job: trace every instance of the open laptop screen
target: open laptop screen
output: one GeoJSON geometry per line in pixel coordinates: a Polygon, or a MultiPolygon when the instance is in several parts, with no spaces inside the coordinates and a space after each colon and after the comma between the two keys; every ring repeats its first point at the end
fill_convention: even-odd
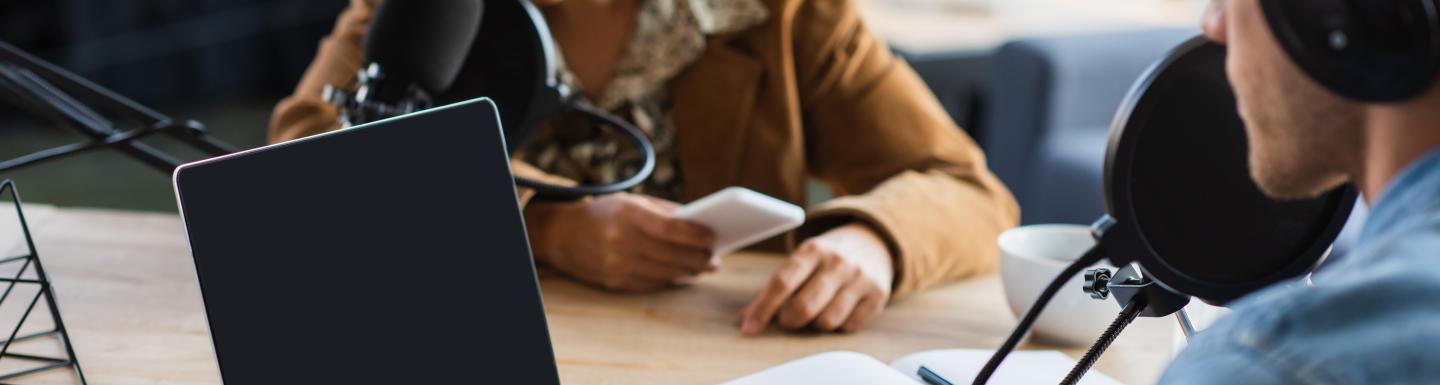
{"type": "Polygon", "coordinates": [[[228,385],[270,384],[522,383],[559,384],[542,304],[494,105],[489,100],[479,99],[345,130],[183,166],[175,174],[176,190],[188,233],[223,381],[228,385]]]}

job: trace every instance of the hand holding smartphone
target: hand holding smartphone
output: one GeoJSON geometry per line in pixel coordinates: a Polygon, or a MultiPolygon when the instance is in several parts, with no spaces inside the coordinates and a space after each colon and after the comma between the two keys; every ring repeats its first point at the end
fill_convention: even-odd
{"type": "Polygon", "coordinates": [[[715,233],[714,255],[721,255],[729,253],[798,227],[804,222],[805,212],[801,207],[742,187],[729,187],[683,206],[675,212],[675,217],[701,224],[710,228],[715,233]]]}

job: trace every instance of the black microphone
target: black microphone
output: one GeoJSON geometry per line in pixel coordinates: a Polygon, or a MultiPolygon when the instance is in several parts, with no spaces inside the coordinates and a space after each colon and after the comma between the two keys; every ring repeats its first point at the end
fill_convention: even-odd
{"type": "Polygon", "coordinates": [[[456,78],[475,39],[482,21],[484,4],[482,0],[451,0],[447,1],[385,1],[377,9],[363,44],[365,62],[379,65],[388,82],[399,84],[414,84],[433,96],[447,90],[456,78]]]}
{"type": "Polygon", "coordinates": [[[497,104],[508,151],[516,151],[540,123],[566,113],[585,117],[598,129],[616,132],[645,154],[636,172],[622,180],[599,184],[559,185],[517,176],[516,185],[533,189],[539,199],[568,199],[624,191],[644,181],[655,168],[654,149],[644,131],[621,118],[586,103],[560,81],[558,54],[547,23],[538,8],[528,0],[499,0],[486,3],[481,0],[436,1],[432,0],[390,0],[378,7],[364,43],[366,68],[359,73],[354,90],[326,89],[326,98],[339,107],[341,124],[354,125],[422,110],[433,105],[456,103],[480,97],[490,98],[497,104]]]}
{"type": "Polygon", "coordinates": [[[353,91],[343,91],[327,85],[325,98],[340,108],[342,124],[356,125],[422,110],[433,105],[434,98],[449,89],[460,72],[480,28],[484,7],[483,0],[425,1],[385,1],[376,9],[363,43],[364,67],[357,75],[353,91]]]}

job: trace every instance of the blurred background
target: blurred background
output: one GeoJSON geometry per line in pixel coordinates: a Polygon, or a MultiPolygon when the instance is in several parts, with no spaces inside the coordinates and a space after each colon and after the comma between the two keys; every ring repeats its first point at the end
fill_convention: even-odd
{"type": "MultiPolygon", "coordinates": [[[[1021,202],[1026,223],[1088,223],[1103,212],[1101,173],[1106,131],[1117,107],[1134,80],[1169,48],[1196,34],[1202,0],[859,0],[869,26],[918,71],[954,118],[987,150],[993,170],[1010,185],[1021,202]]],[[[11,0],[0,3],[0,39],[178,119],[198,119],[224,140],[245,148],[263,144],[272,104],[290,92],[346,0],[11,0]]],[[[95,152],[2,175],[19,181],[25,200],[63,205],[158,211],[175,211],[169,177],[115,152],[95,152]]],[[[5,105],[0,105],[0,160],[84,138],[5,105]]],[[[815,200],[827,195],[816,188],[815,200]]]]}
{"type": "MultiPolygon", "coordinates": [[[[199,119],[224,141],[246,148],[263,144],[272,105],[291,91],[316,50],[318,40],[328,32],[346,0],[121,0],[9,0],[0,2],[0,39],[177,119],[199,119]]],[[[113,151],[100,151],[32,166],[0,177],[15,179],[27,202],[159,211],[176,210],[169,176],[113,151]]],[[[29,152],[84,139],[81,135],[0,103],[0,158],[7,159],[29,152]]],[[[150,142],[162,148],[175,148],[158,139],[150,142]]]]}

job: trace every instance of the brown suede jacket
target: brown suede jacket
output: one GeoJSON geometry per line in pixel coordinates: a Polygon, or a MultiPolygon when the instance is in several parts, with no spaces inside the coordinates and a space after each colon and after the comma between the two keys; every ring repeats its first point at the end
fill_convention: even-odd
{"type": "MultiPolygon", "coordinates": [[[[1010,193],[987,168],[981,150],[949,117],[913,70],[865,28],[854,0],[764,0],[771,16],[765,24],[740,32],[709,37],[705,52],[670,82],[678,164],[683,179],[681,202],[693,200],[728,186],[742,186],[798,204],[806,202],[806,179],[814,177],[827,184],[837,197],[811,210],[805,227],[767,245],[773,248],[793,247],[799,240],[852,220],[872,225],[888,242],[896,261],[895,298],[939,283],[994,270],[998,264],[995,236],[1018,223],[1019,208],[1010,193]]],[[[325,84],[348,85],[362,64],[361,44],[374,8],[373,0],[352,0],[292,95],[278,104],[271,121],[270,141],[279,142],[337,129],[336,110],[321,98],[325,84]]],[[[539,171],[516,163],[516,173],[534,174],[539,171]]]]}

